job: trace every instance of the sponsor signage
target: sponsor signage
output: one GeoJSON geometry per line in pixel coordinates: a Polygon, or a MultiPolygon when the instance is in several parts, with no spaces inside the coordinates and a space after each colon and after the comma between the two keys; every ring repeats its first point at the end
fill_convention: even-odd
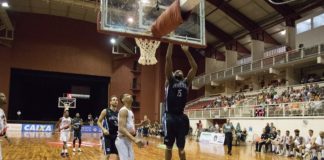
{"type": "Polygon", "coordinates": [[[22,132],[53,132],[54,130],[54,125],[50,124],[22,124],[22,132]]]}
{"type": "Polygon", "coordinates": [[[199,141],[203,143],[219,144],[223,145],[225,140],[225,135],[221,133],[206,132],[202,132],[200,136],[200,137],[199,141]]]}
{"type": "Polygon", "coordinates": [[[86,126],[82,126],[81,131],[81,132],[88,133],[101,133],[101,129],[97,126],[93,126],[85,125],[86,126]]]}
{"type": "Polygon", "coordinates": [[[22,129],[22,124],[18,124],[8,123],[7,125],[8,129],[7,127],[7,132],[16,131],[21,131],[22,129]]]}

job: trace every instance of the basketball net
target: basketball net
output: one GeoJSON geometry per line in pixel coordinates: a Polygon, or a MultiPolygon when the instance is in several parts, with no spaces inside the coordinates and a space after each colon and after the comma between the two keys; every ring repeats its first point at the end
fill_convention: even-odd
{"type": "Polygon", "coordinates": [[[68,111],[70,107],[70,105],[68,104],[64,104],[64,111],[68,111]]]}
{"type": "Polygon", "coordinates": [[[156,50],[159,46],[160,45],[160,41],[146,39],[140,38],[135,38],[135,41],[137,45],[140,49],[140,57],[138,61],[139,64],[144,65],[153,65],[157,63],[157,60],[155,56],[156,50]]]}

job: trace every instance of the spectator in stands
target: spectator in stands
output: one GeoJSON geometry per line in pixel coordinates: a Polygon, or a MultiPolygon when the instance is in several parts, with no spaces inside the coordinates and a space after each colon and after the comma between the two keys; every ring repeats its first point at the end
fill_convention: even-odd
{"type": "Polygon", "coordinates": [[[312,74],[308,80],[308,84],[309,83],[315,82],[315,79],[313,75],[312,74]]]}

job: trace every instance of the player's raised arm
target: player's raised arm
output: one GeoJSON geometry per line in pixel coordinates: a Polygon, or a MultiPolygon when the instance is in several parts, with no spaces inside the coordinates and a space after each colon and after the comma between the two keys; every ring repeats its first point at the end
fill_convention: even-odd
{"type": "Polygon", "coordinates": [[[171,43],[170,42],[167,50],[166,58],[165,69],[166,80],[168,80],[172,77],[173,65],[172,60],[173,48],[173,44],[171,43]]]}
{"type": "Polygon", "coordinates": [[[101,112],[97,122],[97,124],[101,129],[104,135],[109,135],[109,131],[105,128],[103,126],[103,121],[106,116],[106,109],[103,109],[105,110],[101,110],[103,111],[101,112]]]}
{"type": "Polygon", "coordinates": [[[197,68],[198,68],[197,64],[192,56],[192,55],[189,50],[189,47],[187,46],[182,45],[181,47],[187,57],[188,60],[191,67],[191,68],[188,73],[187,78],[188,84],[192,84],[191,83],[197,72],[197,68]]]}

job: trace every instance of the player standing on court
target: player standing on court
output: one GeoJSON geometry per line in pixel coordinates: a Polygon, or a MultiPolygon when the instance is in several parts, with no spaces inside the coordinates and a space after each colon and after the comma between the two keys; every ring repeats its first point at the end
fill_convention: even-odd
{"type": "Polygon", "coordinates": [[[186,158],[184,149],[185,145],[185,138],[189,131],[189,120],[187,116],[183,113],[187,101],[187,97],[190,85],[197,71],[197,65],[189,50],[189,46],[181,46],[186,56],[189,61],[191,68],[186,78],[181,70],[177,70],[173,73],[172,55],[173,49],[173,44],[170,43],[167,50],[165,67],[166,81],[165,93],[166,97],[165,108],[165,112],[163,118],[163,124],[165,137],[164,142],[167,147],[165,154],[165,160],[171,160],[172,156],[172,148],[175,141],[179,150],[179,154],[180,160],[185,160],[186,158]]]}
{"type": "MultiPolygon", "coordinates": [[[[0,92],[0,134],[1,138],[3,136],[8,140],[9,144],[10,142],[6,135],[7,125],[7,120],[4,112],[2,108],[7,104],[7,102],[5,94],[0,92]]],[[[3,159],[2,154],[1,143],[0,145],[0,160],[2,160],[3,159]]]]}
{"type": "MultiPolygon", "coordinates": [[[[118,114],[118,136],[115,143],[116,143],[116,147],[117,147],[120,160],[134,160],[134,153],[132,145],[132,141],[133,142],[140,148],[144,146],[144,144],[141,140],[134,137],[136,133],[134,119],[134,115],[131,109],[132,104],[133,100],[132,95],[128,94],[123,94],[121,97],[121,101],[124,105],[120,110],[118,114]]],[[[135,125],[138,127],[146,124],[146,121],[142,121],[141,124],[135,125]]]]}
{"type": "Polygon", "coordinates": [[[74,119],[72,120],[72,124],[74,133],[73,146],[73,152],[76,152],[75,145],[77,139],[79,142],[78,152],[79,152],[83,151],[81,149],[81,142],[82,144],[81,135],[82,137],[81,132],[81,127],[82,129],[83,121],[81,117],[80,119],[80,114],[78,113],[76,113],[76,115],[74,119]]]}
{"type": "Polygon", "coordinates": [[[69,156],[67,146],[67,141],[68,141],[70,137],[70,133],[71,123],[72,121],[70,117],[69,116],[69,111],[65,109],[63,116],[64,117],[61,117],[56,125],[56,127],[60,132],[60,141],[64,142],[63,143],[63,146],[61,154],[62,157],[67,157],[69,156]]]}
{"type": "Polygon", "coordinates": [[[118,125],[118,113],[117,108],[118,104],[118,100],[117,96],[112,96],[110,99],[110,106],[105,109],[103,109],[101,113],[97,122],[97,125],[102,129],[103,135],[102,143],[105,156],[106,155],[107,160],[109,159],[110,154],[116,154],[118,157],[118,152],[115,143],[117,137],[118,125]]]}

